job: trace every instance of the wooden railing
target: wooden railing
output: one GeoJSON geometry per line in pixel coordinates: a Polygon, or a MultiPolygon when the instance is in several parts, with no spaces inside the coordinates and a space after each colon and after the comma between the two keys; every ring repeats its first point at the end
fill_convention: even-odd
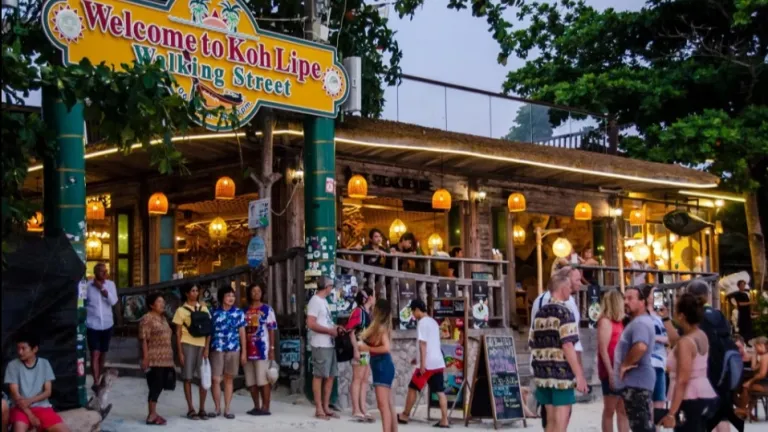
{"type": "Polygon", "coordinates": [[[472,267],[478,273],[490,273],[490,278],[485,279],[488,283],[488,294],[489,322],[490,326],[508,326],[509,320],[507,313],[503,269],[505,262],[481,259],[465,258],[454,258],[406,254],[383,254],[376,252],[365,252],[357,250],[338,250],[336,266],[341,273],[354,275],[359,285],[372,288],[378,297],[390,300],[394,315],[405,305],[398,305],[399,284],[405,279],[414,280],[418,287],[418,296],[425,301],[437,297],[439,280],[450,278],[433,274],[434,269],[433,264],[458,262],[459,273],[458,278],[452,278],[463,295],[472,299],[473,280],[466,277],[468,269],[471,277],[472,267]],[[392,263],[390,268],[365,264],[365,257],[385,257],[392,263]],[[408,267],[414,271],[402,271],[400,267],[408,267]],[[412,265],[404,266],[405,262],[411,262],[412,265]]]}
{"type": "Polygon", "coordinates": [[[115,312],[116,330],[118,334],[131,335],[136,331],[137,322],[146,311],[146,296],[151,293],[161,292],[166,301],[166,313],[170,319],[182,302],[180,288],[185,285],[197,285],[201,290],[201,300],[211,307],[217,306],[216,294],[221,287],[230,286],[235,290],[236,296],[244,306],[247,299],[246,289],[250,283],[256,281],[265,281],[267,285],[265,295],[265,299],[274,309],[279,321],[294,324],[303,320],[303,308],[297,308],[297,298],[303,293],[304,257],[303,248],[292,248],[285,252],[269,258],[267,267],[255,270],[246,265],[196,277],[179,279],[137,287],[121,288],[117,291],[119,299],[115,312]]]}

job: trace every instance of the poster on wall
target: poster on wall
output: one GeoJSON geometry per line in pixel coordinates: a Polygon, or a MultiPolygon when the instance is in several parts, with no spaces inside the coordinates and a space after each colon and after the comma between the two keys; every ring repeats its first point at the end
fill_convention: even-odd
{"type": "Polygon", "coordinates": [[[358,291],[358,285],[356,277],[354,275],[346,274],[338,275],[337,274],[335,288],[332,293],[333,297],[333,302],[336,307],[337,316],[342,317],[348,317],[351,313],[355,306],[355,302],[354,298],[358,291]]]}
{"type": "Polygon", "coordinates": [[[438,298],[451,298],[458,297],[457,292],[456,281],[452,279],[441,279],[438,283],[438,298]]]}
{"type": "Polygon", "coordinates": [[[475,280],[472,282],[471,313],[474,329],[488,328],[489,315],[489,289],[488,282],[483,280],[475,280]]]}
{"type": "MultiPolygon", "coordinates": [[[[467,319],[466,300],[462,298],[436,298],[433,302],[433,315],[439,326],[441,342],[441,348],[446,366],[444,373],[444,387],[449,406],[464,406],[461,402],[463,398],[461,391],[465,375],[466,326],[467,319]],[[461,403],[455,404],[457,400],[461,403]]],[[[430,397],[430,406],[437,407],[439,402],[435,394],[430,397]]]]}
{"type": "Polygon", "coordinates": [[[403,330],[410,330],[416,328],[417,322],[410,308],[410,302],[418,297],[417,292],[417,282],[413,279],[400,279],[399,284],[399,303],[398,301],[400,329],[403,330]]]}

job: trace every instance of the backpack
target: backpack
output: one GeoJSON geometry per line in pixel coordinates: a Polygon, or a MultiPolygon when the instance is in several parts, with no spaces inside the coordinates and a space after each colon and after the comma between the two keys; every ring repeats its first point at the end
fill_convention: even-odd
{"type": "Polygon", "coordinates": [[[706,334],[710,345],[708,368],[708,377],[713,387],[717,390],[726,390],[731,391],[737,389],[741,380],[743,369],[743,364],[738,349],[732,339],[730,326],[727,320],[721,312],[707,305],[700,327],[706,334]]]}
{"type": "Polygon", "coordinates": [[[196,309],[194,310],[186,306],[183,307],[190,312],[190,324],[186,326],[191,336],[196,337],[206,337],[212,335],[212,321],[210,316],[206,311],[202,311],[202,307],[198,305],[196,309]]]}
{"type": "Polygon", "coordinates": [[[354,356],[354,349],[349,333],[345,332],[340,332],[335,339],[335,347],[337,362],[341,363],[351,361],[354,356]]]}

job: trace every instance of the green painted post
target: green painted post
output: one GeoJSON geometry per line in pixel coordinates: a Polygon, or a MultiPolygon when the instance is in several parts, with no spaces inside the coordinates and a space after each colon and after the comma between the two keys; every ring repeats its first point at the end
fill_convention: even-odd
{"type": "MultiPolygon", "coordinates": [[[[305,182],[304,196],[305,202],[305,248],[306,252],[305,269],[308,275],[324,275],[335,278],[335,263],[337,240],[336,231],[335,138],[335,119],[306,116],[304,122],[304,160],[305,182]]],[[[314,399],[311,385],[312,377],[310,372],[311,356],[309,350],[309,343],[307,339],[307,347],[305,367],[305,393],[309,399],[314,399]]],[[[338,395],[337,384],[335,382],[331,400],[335,405],[338,395]]],[[[315,290],[307,290],[307,303],[315,290]]]]}
{"type": "MultiPolygon", "coordinates": [[[[87,230],[85,216],[86,195],[83,103],[78,103],[69,110],[65,103],[57,98],[55,91],[44,89],[43,94],[43,117],[47,125],[55,131],[58,150],[52,158],[44,161],[44,231],[46,236],[56,236],[61,230],[66,234],[79,257],[86,262],[85,243],[87,230]]],[[[78,292],[77,315],[77,343],[78,398],[81,406],[85,406],[87,398],[85,367],[86,352],[85,347],[85,312],[83,295],[78,292]]]]}

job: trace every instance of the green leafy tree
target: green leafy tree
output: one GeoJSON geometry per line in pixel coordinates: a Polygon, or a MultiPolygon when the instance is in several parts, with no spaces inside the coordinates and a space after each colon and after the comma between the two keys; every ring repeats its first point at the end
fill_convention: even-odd
{"type": "MultiPolygon", "coordinates": [[[[504,2],[515,6],[517,18],[531,22],[527,28],[509,32],[498,40],[501,46],[500,63],[513,54],[519,58],[535,57],[519,69],[509,72],[503,90],[530,98],[612,114],[620,125],[635,125],[640,135],[621,137],[620,146],[631,157],[704,168],[722,179],[722,187],[747,194],[746,208],[753,268],[759,278],[764,278],[766,268],[765,247],[758,209],[768,204],[768,44],[768,0],[648,0],[642,10],[621,12],[609,8],[601,12],[585,4],[584,0],[538,1],[519,0],[504,2]]],[[[768,226],[768,216],[763,212],[763,226],[768,226]]]]}
{"type": "Polygon", "coordinates": [[[553,130],[549,115],[549,108],[545,106],[526,104],[519,107],[514,121],[515,125],[511,127],[509,132],[503,139],[522,142],[536,142],[548,139],[553,136],[553,130]]]}

